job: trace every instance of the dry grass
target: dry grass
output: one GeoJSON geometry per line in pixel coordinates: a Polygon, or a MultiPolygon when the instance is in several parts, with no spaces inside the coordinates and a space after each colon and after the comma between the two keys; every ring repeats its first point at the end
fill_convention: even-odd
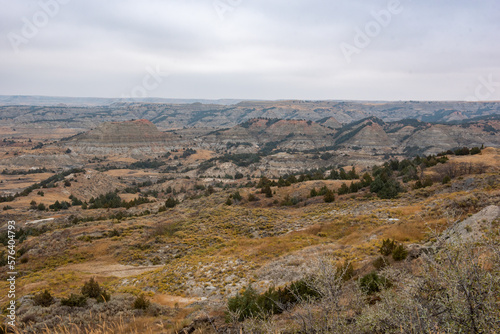
{"type": "MultiPolygon", "coordinates": [[[[68,325],[63,325],[52,328],[47,328],[39,334],[148,334],[163,333],[167,326],[160,321],[144,318],[133,318],[126,322],[121,316],[118,320],[112,321],[102,321],[102,323],[92,328],[86,328],[76,324],[68,325]]],[[[9,327],[9,333],[17,334],[21,334],[25,332],[15,327],[9,327]]]]}
{"type": "MultiPolygon", "coordinates": [[[[151,299],[158,304],[181,308],[200,300],[189,295],[192,287],[203,289],[209,285],[219,290],[213,293],[202,289],[198,294],[223,302],[227,295],[244,285],[254,282],[256,286],[272,284],[258,274],[259,268],[278,262],[289,256],[305,253],[310,248],[326,248],[337,258],[355,259],[355,267],[374,256],[381,239],[390,238],[406,243],[420,242],[447,227],[449,221],[443,217],[443,204],[457,201],[460,197],[475,195],[465,192],[439,193],[445,186],[438,184],[420,191],[428,191],[429,197],[418,197],[411,189],[399,199],[387,201],[372,198],[346,199],[349,195],[325,205],[321,197],[309,199],[305,208],[303,202],[295,207],[266,207],[275,200],[297,195],[305,199],[314,186],[317,190],[323,185],[336,189],[345,181],[329,181],[311,181],[282,188],[273,188],[278,192],[273,198],[265,199],[259,194],[260,202],[227,206],[222,204],[234,188],[195,200],[187,200],[169,212],[125,219],[119,222],[108,220],[84,223],[68,228],[61,228],[60,241],[71,240],[59,253],[51,250],[50,238],[31,237],[26,244],[44,242],[36,261],[21,265],[20,269],[32,272],[19,280],[20,294],[32,293],[48,288],[58,297],[74,292],[91,276],[97,275],[99,281],[112,292],[122,291],[136,293],[153,286],[158,289],[151,299]],[[157,254],[164,255],[159,250],[166,253],[175,250],[162,267],[142,266],[142,262],[157,254]],[[85,240],[79,237],[118,228],[122,233],[119,237],[85,240]],[[179,223],[180,229],[172,233],[152,233],[158,225],[179,223]],[[147,245],[152,248],[138,248],[137,245],[147,245]],[[129,264],[141,264],[140,268],[129,264]],[[123,283],[125,276],[129,282],[123,283]],[[397,218],[399,222],[388,219],[397,218]]],[[[130,323],[119,320],[102,325],[86,332],[80,328],[56,328],[49,333],[156,333],[164,330],[150,318],[142,317],[130,323]]],[[[44,189],[46,195],[42,198],[34,193],[11,203],[17,208],[26,209],[32,199],[50,205],[56,200],[68,200],[66,191],[76,189],[81,181],[69,188],[44,189]]],[[[140,177],[159,175],[135,170],[111,170],[105,174],[113,176],[140,177]]],[[[183,320],[190,311],[183,310],[170,319],[177,330],[187,325],[183,320]]],[[[82,213],[95,216],[112,214],[113,210],[89,210],[82,213]]],[[[240,192],[245,199],[250,192],[255,193],[256,189],[241,189],[240,192]]],[[[57,214],[66,215],[76,212],[77,207],[57,214]]],[[[131,194],[121,197],[128,200],[137,196],[131,194]]],[[[202,181],[189,180],[184,184],[193,184],[202,181]]],[[[481,159],[477,156],[465,158],[481,159]]],[[[6,286],[0,282],[0,289],[6,286]]]]}
{"type": "Polygon", "coordinates": [[[451,162],[459,162],[476,163],[480,163],[484,164],[488,166],[495,167],[497,170],[500,166],[500,148],[495,148],[490,147],[483,149],[481,153],[477,155],[459,156],[449,156],[451,162]]]}

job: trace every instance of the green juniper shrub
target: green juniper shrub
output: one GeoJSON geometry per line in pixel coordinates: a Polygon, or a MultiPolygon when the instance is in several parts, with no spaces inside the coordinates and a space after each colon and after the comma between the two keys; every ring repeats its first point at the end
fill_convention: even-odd
{"type": "Polygon", "coordinates": [[[293,304],[300,302],[300,299],[306,300],[310,299],[315,300],[319,298],[320,296],[319,292],[314,289],[305,279],[302,279],[291,283],[287,290],[287,291],[293,295],[293,299],[292,300],[293,304]]]}
{"type": "Polygon", "coordinates": [[[261,192],[265,194],[267,198],[272,198],[273,196],[272,190],[271,189],[269,185],[265,186],[261,189],[261,192]]]}
{"type": "Polygon", "coordinates": [[[349,192],[350,191],[348,186],[344,183],[343,182],[340,188],[339,187],[338,194],[341,195],[348,194],[349,192]]]}
{"type": "Polygon", "coordinates": [[[144,294],[140,294],[134,301],[133,305],[132,305],[134,309],[139,309],[144,310],[148,309],[151,303],[150,302],[145,296],[144,294]]]}
{"type": "Polygon", "coordinates": [[[240,201],[242,200],[242,196],[241,195],[238,191],[236,192],[232,195],[232,198],[236,201],[240,201]]]}
{"type": "Polygon", "coordinates": [[[335,196],[333,191],[331,190],[327,190],[327,192],[325,193],[323,198],[325,203],[331,203],[335,201],[335,196]]]}
{"type": "Polygon", "coordinates": [[[246,288],[244,292],[233,297],[228,300],[228,311],[238,315],[238,320],[242,321],[247,318],[262,318],[272,314],[279,314],[291,308],[298,303],[304,301],[315,300],[320,297],[319,293],[315,290],[304,280],[300,280],[290,284],[290,286],[280,288],[270,287],[267,291],[260,295],[250,286],[246,288]]]}
{"type": "Polygon", "coordinates": [[[400,261],[406,259],[408,253],[404,246],[405,245],[400,244],[398,245],[397,245],[393,251],[392,256],[395,261],[400,261]]]}
{"type": "Polygon", "coordinates": [[[384,277],[379,275],[375,272],[372,272],[362,277],[359,281],[359,284],[362,291],[367,294],[370,295],[374,293],[379,292],[383,289],[390,287],[391,283],[384,277]]]}
{"type": "Polygon", "coordinates": [[[85,282],[84,285],[81,290],[81,294],[89,298],[94,298],[99,302],[109,301],[110,297],[109,293],[107,293],[105,289],[99,286],[98,282],[92,277],[89,281],[85,282]]]}
{"type": "Polygon", "coordinates": [[[382,245],[379,249],[379,251],[382,255],[387,256],[391,255],[394,250],[396,247],[396,243],[394,240],[388,239],[384,239],[382,245]]]}
{"type": "Polygon", "coordinates": [[[300,199],[296,197],[291,197],[288,195],[286,195],[282,202],[279,204],[282,206],[292,206],[298,204],[300,201],[300,199]]]}
{"type": "Polygon", "coordinates": [[[478,147],[474,147],[470,150],[470,154],[473,155],[475,155],[481,153],[481,149],[478,147]]]}
{"type": "Polygon", "coordinates": [[[65,306],[76,307],[83,307],[85,306],[87,301],[87,297],[82,295],[76,294],[72,294],[67,298],[65,298],[61,299],[61,305],[65,306]]]}
{"type": "Polygon", "coordinates": [[[257,316],[260,312],[259,308],[257,304],[257,299],[258,295],[256,291],[250,286],[244,290],[242,294],[239,293],[235,296],[229,299],[227,307],[230,312],[235,312],[239,316],[238,320],[242,321],[247,318],[257,316]]]}
{"type": "Polygon", "coordinates": [[[38,306],[47,307],[53,304],[54,303],[54,299],[53,297],[48,290],[44,290],[44,291],[37,294],[33,297],[33,301],[35,306],[38,306]]]}
{"type": "Polygon", "coordinates": [[[170,197],[166,200],[165,205],[165,207],[168,208],[173,208],[178,204],[180,203],[175,199],[171,197],[170,197]]]}

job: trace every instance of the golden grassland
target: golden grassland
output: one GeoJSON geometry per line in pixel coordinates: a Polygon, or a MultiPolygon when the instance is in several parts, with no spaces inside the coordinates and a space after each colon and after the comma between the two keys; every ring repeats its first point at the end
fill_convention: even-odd
{"type": "MultiPolygon", "coordinates": [[[[321,197],[305,199],[312,188],[325,185],[336,190],[344,181],[310,181],[284,188],[272,187],[276,194],[271,198],[266,198],[255,189],[239,189],[244,201],[229,206],[224,204],[227,197],[236,190],[223,191],[184,202],[173,209],[140,217],[83,222],[73,225],[58,224],[39,236],[30,236],[20,247],[35,250],[34,255],[28,253],[20,257],[28,260],[17,265],[20,275],[17,282],[19,296],[33,294],[48,289],[57,297],[64,297],[77,292],[85,281],[94,276],[112,293],[131,293],[137,295],[144,291],[158,304],[183,308],[171,319],[181,327],[182,321],[194,308],[186,307],[204,296],[220,302],[250,283],[263,290],[274,283],[259,275],[259,269],[272,267],[286,256],[297,255],[295,266],[306,265],[316,249],[327,251],[338,263],[349,259],[360,274],[369,267],[368,263],[378,255],[378,248],[384,238],[391,238],[406,244],[427,242],[455,221],[462,219],[482,208],[486,200],[500,198],[500,184],[497,171],[490,171],[484,174],[472,176],[478,186],[471,191],[459,188],[464,179],[453,180],[452,185],[435,184],[428,188],[408,191],[395,200],[382,200],[371,196],[367,191],[354,195],[337,196],[336,202],[325,204],[321,197]],[[287,196],[297,196],[305,200],[292,207],[280,207],[278,203],[287,196]],[[250,203],[246,199],[250,193],[257,194],[259,201],[250,203]],[[119,235],[107,236],[114,230],[119,231],[119,235]]],[[[164,328],[143,316],[131,325],[119,322],[94,329],[93,333],[160,333],[164,328]]],[[[35,193],[11,203],[15,210],[25,210],[31,200],[51,205],[55,200],[67,200],[68,194],[60,187],[45,190],[43,198],[35,193]]],[[[482,162],[494,168],[498,167],[498,149],[487,149],[481,156],[451,157],[452,161],[482,162]]],[[[143,171],[107,171],[114,177],[126,175],[151,175],[143,171]]],[[[67,214],[92,214],[104,215],[116,211],[100,210],[81,212],[72,207],[67,214]]],[[[7,291],[7,281],[0,280],[0,291],[7,291]]],[[[7,300],[2,292],[0,304],[4,305],[7,300]]],[[[38,174],[33,174],[37,181],[45,178],[38,174]]],[[[55,329],[52,333],[64,333],[65,329],[55,329]]]]}
{"type": "MultiPolygon", "coordinates": [[[[175,256],[162,261],[163,266],[141,274],[131,281],[136,288],[156,287],[159,293],[185,295],[190,288],[187,283],[190,279],[196,282],[195,286],[203,287],[205,283],[216,284],[218,288],[233,291],[231,283],[241,280],[249,283],[255,270],[285,255],[318,245],[327,245],[337,250],[339,255],[360,258],[375,255],[377,247],[383,238],[391,238],[406,243],[415,243],[428,239],[432,232],[443,230],[450,223],[441,210],[435,210],[435,204],[459,199],[470,194],[463,192],[439,194],[420,200],[410,193],[397,200],[362,200],[352,199],[338,200],[331,204],[319,203],[301,207],[266,207],[256,208],[239,205],[228,206],[223,204],[223,195],[217,194],[195,200],[188,206],[181,205],[164,213],[137,218],[127,218],[121,221],[104,221],[83,223],[64,229],[64,234],[54,241],[61,244],[55,249],[48,243],[41,248],[43,255],[35,260],[20,265],[20,269],[31,273],[20,278],[21,293],[36,292],[48,288],[58,295],[63,295],[79,284],[65,285],[62,272],[72,276],[71,281],[80,283],[92,275],[91,267],[75,267],[76,263],[103,261],[110,264],[148,262],[165,244],[177,250],[175,256]],[[170,235],[156,235],[157,225],[176,225],[176,230],[170,235]],[[93,234],[104,234],[114,229],[122,230],[120,237],[107,238],[99,236],[94,239],[93,234]],[[225,279],[234,275],[238,277],[226,283],[225,279]]],[[[117,277],[107,276],[102,272],[99,278],[113,290],[119,290],[117,277]]],[[[45,243],[41,237],[30,237],[26,244],[45,243]]],[[[498,195],[498,188],[486,191],[492,195],[498,195]]]]}

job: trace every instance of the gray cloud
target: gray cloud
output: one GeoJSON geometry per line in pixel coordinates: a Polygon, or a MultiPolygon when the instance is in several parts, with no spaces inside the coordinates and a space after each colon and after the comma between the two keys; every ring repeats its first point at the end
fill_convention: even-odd
{"type": "MultiPolygon", "coordinates": [[[[500,82],[500,47],[498,40],[500,25],[500,3],[494,0],[464,1],[401,0],[401,12],[392,16],[386,26],[379,25],[379,30],[367,31],[373,35],[366,46],[356,47],[355,39],[359,29],[364,33],[375,20],[372,13],[387,10],[390,0],[361,1],[301,0],[290,1],[236,0],[119,0],[66,0],[33,37],[25,38],[22,31],[24,26],[43,10],[40,4],[63,0],[32,0],[18,1],[0,0],[0,94],[26,94],[119,97],[142,85],[150,67],[159,67],[165,76],[158,86],[145,92],[150,96],[181,98],[224,98],[379,99],[402,100],[406,99],[463,100],[473,95],[481,77],[492,75],[496,82],[500,82]],[[341,48],[342,42],[358,48],[347,62],[341,48]],[[13,35],[24,39],[16,53],[9,40],[13,35]],[[214,4],[227,4],[222,19],[214,4]]],[[[487,98],[493,100],[500,100],[500,85],[487,98]]]]}

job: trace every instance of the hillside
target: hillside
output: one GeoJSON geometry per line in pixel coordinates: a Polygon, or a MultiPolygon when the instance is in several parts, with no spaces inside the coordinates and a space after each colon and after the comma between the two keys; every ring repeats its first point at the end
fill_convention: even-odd
{"type": "MultiPolygon", "coordinates": [[[[85,162],[85,170],[71,170],[63,174],[15,174],[10,170],[0,176],[5,187],[18,178],[28,186],[35,180],[42,186],[1,204],[5,219],[16,218],[23,230],[18,250],[18,294],[24,296],[19,305],[20,324],[26,333],[41,333],[47,324],[52,334],[85,323],[96,328],[104,322],[126,332],[156,333],[197,330],[205,332],[243,329],[250,333],[252,326],[266,326],[258,319],[225,323],[224,311],[229,300],[251,285],[259,294],[273,286],[283,287],[297,281],[316,277],[324,258],[334,264],[351,263],[353,271],[340,292],[358,305],[364,317],[377,311],[376,319],[380,319],[386,300],[397,293],[406,296],[399,285],[411,286],[413,269],[417,272],[429,249],[447,253],[448,249],[437,241],[441,232],[447,230],[444,235],[489,235],[489,229],[498,227],[498,206],[500,202],[500,151],[494,148],[485,148],[480,153],[422,158],[398,162],[392,161],[378,168],[350,171],[350,167],[336,176],[333,169],[269,178],[216,178],[193,174],[160,172],[166,167],[153,160],[127,164],[125,169],[94,170],[97,162],[85,162]],[[111,294],[109,303],[98,303],[90,297],[82,307],[61,306],[61,301],[72,294],[79,294],[81,288],[92,276],[111,294]],[[359,280],[374,270],[391,278],[394,287],[363,297],[358,290],[359,280]],[[404,246],[409,256],[401,262],[386,256],[390,271],[381,271],[377,262],[382,241],[390,238],[404,246]],[[34,297],[47,289],[55,299],[50,306],[34,306],[34,297]],[[144,311],[131,305],[142,293],[151,303],[144,311]],[[326,195],[319,195],[325,188],[334,192],[334,201],[326,203],[326,195]],[[391,182],[398,182],[402,188],[395,194],[384,193],[392,188],[391,182]],[[51,205],[57,201],[70,203],[69,207],[51,205]],[[394,181],[382,181],[389,173],[394,181]],[[376,190],[380,181],[385,190],[376,190]],[[365,171],[372,177],[371,181],[364,176],[365,171]],[[116,317],[119,311],[125,318],[116,317]],[[365,304],[367,300],[377,308],[365,304]]],[[[249,135],[287,136],[293,131],[324,128],[313,123],[255,120],[241,127],[249,135]]],[[[305,302],[267,320],[278,331],[301,327],[294,319],[304,310],[321,310],[323,299],[305,302]]],[[[181,163],[184,167],[210,157],[206,152],[171,152],[172,163],[181,163]]],[[[363,317],[354,322],[342,322],[335,325],[355,333],[368,322],[363,317]]],[[[355,125],[377,131],[384,127],[374,119],[355,125]]],[[[360,130],[353,138],[363,138],[364,132],[360,130]]]]}
{"type": "MultiPolygon", "coordinates": [[[[78,132],[95,128],[99,123],[137,119],[147,119],[163,130],[199,127],[220,129],[232,127],[254,118],[270,118],[321,121],[332,117],[343,125],[372,116],[378,117],[387,123],[407,119],[416,119],[426,122],[450,122],[460,120],[469,120],[479,117],[500,114],[500,102],[420,102],[416,101],[396,102],[317,101],[244,101],[237,103],[224,101],[220,104],[204,103],[150,103],[104,102],[100,105],[95,105],[96,100],[85,105],[85,101],[63,105],[37,105],[23,105],[22,98],[17,106],[9,102],[0,103],[0,125],[12,128],[37,128],[42,129],[58,127],[63,128],[74,128],[78,132]]],[[[335,121],[332,128],[337,128],[335,121]]]]}

